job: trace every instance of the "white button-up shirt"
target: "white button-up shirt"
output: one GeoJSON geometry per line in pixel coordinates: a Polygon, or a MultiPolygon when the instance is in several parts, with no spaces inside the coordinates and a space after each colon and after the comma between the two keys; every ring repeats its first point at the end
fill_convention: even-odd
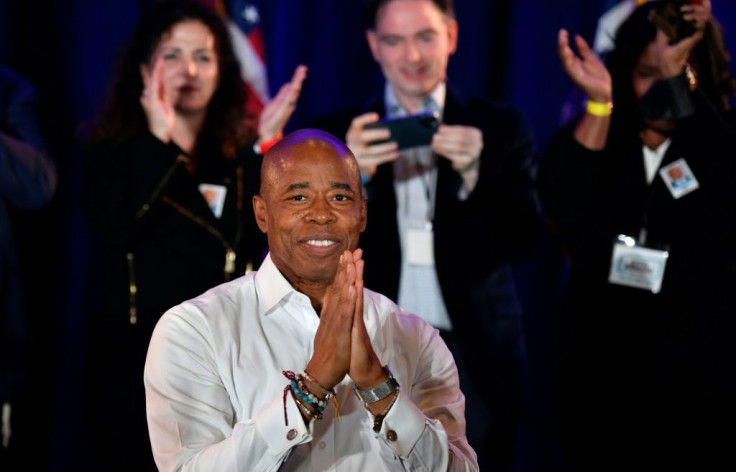
{"type": "Polygon", "coordinates": [[[400,386],[400,395],[376,434],[372,416],[353,392],[349,376],[335,387],[339,399],[340,419],[336,420],[331,402],[324,412],[324,420],[305,423],[291,394],[283,395],[288,382],[281,371],[302,372],[313,354],[313,339],[320,321],[307,296],[293,289],[268,256],[260,269],[168,310],[158,322],[149,347],[144,374],[149,432],[156,462],[160,470],[245,471],[272,471],[477,470],[477,460],[465,437],[464,401],[452,356],[434,328],[418,317],[397,307],[390,299],[366,289],[364,293],[364,321],[379,359],[390,367],[400,386]]]}

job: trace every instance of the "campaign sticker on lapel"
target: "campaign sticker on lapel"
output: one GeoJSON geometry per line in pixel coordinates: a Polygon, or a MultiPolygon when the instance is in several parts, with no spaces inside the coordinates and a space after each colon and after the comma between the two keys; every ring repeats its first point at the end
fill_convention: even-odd
{"type": "Polygon", "coordinates": [[[201,183],[198,188],[216,218],[220,218],[222,214],[224,206],[225,198],[227,192],[227,188],[221,185],[201,183]]]}
{"type": "Polygon", "coordinates": [[[610,283],[648,290],[655,294],[660,291],[664,275],[666,263],[669,255],[668,251],[659,250],[638,245],[632,237],[620,235],[614,245],[609,277],[610,283]]]}
{"type": "Polygon", "coordinates": [[[699,184],[683,157],[663,167],[659,171],[659,173],[673,197],[677,199],[699,188],[699,184]]]}

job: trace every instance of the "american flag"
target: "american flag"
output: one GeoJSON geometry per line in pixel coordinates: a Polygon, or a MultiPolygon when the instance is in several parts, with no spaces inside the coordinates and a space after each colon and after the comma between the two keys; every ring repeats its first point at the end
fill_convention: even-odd
{"type": "Polygon", "coordinates": [[[257,117],[266,103],[270,100],[263,34],[260,25],[260,14],[256,5],[253,1],[243,0],[201,0],[222,16],[230,33],[235,55],[240,63],[241,73],[248,95],[246,109],[257,117]]]}

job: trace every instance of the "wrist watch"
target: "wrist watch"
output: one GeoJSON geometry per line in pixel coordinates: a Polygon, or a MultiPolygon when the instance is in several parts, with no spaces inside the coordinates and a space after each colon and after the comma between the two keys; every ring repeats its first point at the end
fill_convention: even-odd
{"type": "Polygon", "coordinates": [[[365,403],[375,403],[385,398],[399,389],[399,385],[389,369],[388,366],[384,366],[384,371],[387,373],[388,377],[386,381],[376,387],[363,390],[357,388],[355,383],[353,387],[365,403]]]}

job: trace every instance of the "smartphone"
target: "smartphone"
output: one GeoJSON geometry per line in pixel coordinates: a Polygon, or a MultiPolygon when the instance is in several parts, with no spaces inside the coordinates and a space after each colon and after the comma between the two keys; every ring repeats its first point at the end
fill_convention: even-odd
{"type": "Polygon", "coordinates": [[[374,142],[373,144],[381,143],[391,141],[395,141],[399,149],[403,149],[412,147],[430,145],[433,136],[440,124],[440,117],[439,112],[435,111],[390,119],[383,119],[377,122],[366,125],[365,129],[385,128],[389,129],[391,135],[389,139],[374,142]]]}

